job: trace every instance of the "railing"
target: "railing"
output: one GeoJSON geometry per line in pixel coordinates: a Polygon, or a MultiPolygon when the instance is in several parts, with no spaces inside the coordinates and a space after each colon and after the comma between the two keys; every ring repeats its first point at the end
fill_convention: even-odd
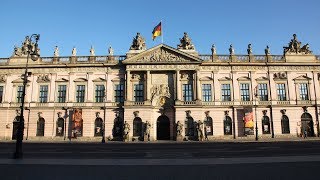
{"type": "Polygon", "coordinates": [[[73,103],[73,106],[80,107],[86,106],[86,103],[73,103]]]}
{"type": "Polygon", "coordinates": [[[232,101],[221,101],[220,104],[223,105],[233,105],[235,103],[232,101]]]}
{"type": "Polygon", "coordinates": [[[37,105],[35,106],[40,107],[48,107],[48,103],[39,103],[41,102],[35,104],[37,105]]]}
{"type": "Polygon", "coordinates": [[[95,59],[95,61],[107,61],[107,56],[96,56],[95,59]]]}
{"type": "Polygon", "coordinates": [[[55,103],[54,105],[57,107],[67,107],[67,103],[55,103]]]}
{"type": "Polygon", "coordinates": [[[249,61],[249,56],[247,55],[236,55],[237,61],[244,61],[245,62],[249,61]]]}
{"type": "Polygon", "coordinates": [[[199,58],[203,60],[204,61],[211,61],[212,60],[212,56],[210,55],[199,55],[199,58]]]}
{"type": "Polygon", "coordinates": [[[84,62],[89,60],[89,56],[77,56],[77,61],[80,62],[84,62]]]}
{"type": "Polygon", "coordinates": [[[7,63],[9,60],[9,58],[0,58],[0,63],[7,63]]]}
{"type": "Polygon", "coordinates": [[[230,55],[218,55],[217,58],[218,56],[218,60],[222,61],[226,61],[226,62],[230,61],[230,55]]]}
{"type": "Polygon", "coordinates": [[[240,105],[253,105],[253,102],[251,101],[240,101],[240,105]]]}
{"type": "Polygon", "coordinates": [[[277,101],[277,105],[286,105],[290,104],[290,101],[277,101]]]}
{"type": "Polygon", "coordinates": [[[264,55],[254,55],[255,62],[256,61],[266,61],[267,59],[268,58],[264,55]]]}
{"type": "Polygon", "coordinates": [[[272,56],[272,61],[283,61],[284,59],[285,58],[281,55],[272,55],[271,58],[272,56]]]}
{"type": "Polygon", "coordinates": [[[195,101],[183,101],[183,105],[196,105],[198,103],[195,101]]]}
{"type": "Polygon", "coordinates": [[[52,62],[53,61],[53,57],[41,57],[41,60],[44,62],[52,62]]]}
{"type": "Polygon", "coordinates": [[[299,100],[298,99],[297,104],[312,104],[312,101],[310,100],[299,100]]]}
{"type": "Polygon", "coordinates": [[[70,57],[59,57],[59,62],[69,62],[70,61],[70,57]]]}
{"type": "Polygon", "coordinates": [[[211,101],[202,101],[202,105],[206,106],[210,106],[215,105],[215,102],[211,101]]]}
{"type": "Polygon", "coordinates": [[[271,105],[273,103],[270,101],[258,101],[258,104],[261,105],[271,105]]]}

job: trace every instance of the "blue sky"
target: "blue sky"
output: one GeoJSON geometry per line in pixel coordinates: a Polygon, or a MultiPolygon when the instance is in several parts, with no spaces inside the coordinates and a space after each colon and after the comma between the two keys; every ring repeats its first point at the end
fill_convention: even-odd
{"type": "Polygon", "coordinates": [[[12,53],[14,45],[20,45],[26,35],[37,33],[41,35],[39,45],[41,49],[41,56],[53,56],[54,46],[59,46],[61,56],[69,56],[74,45],[77,49],[79,55],[89,55],[90,45],[94,46],[96,55],[106,55],[108,46],[112,44],[115,54],[122,55],[127,52],[136,33],[140,32],[146,41],[148,49],[161,43],[161,37],[152,42],[151,35],[153,29],[162,19],[163,25],[164,43],[175,48],[185,31],[189,34],[198,52],[202,54],[209,54],[212,43],[216,45],[218,54],[228,54],[229,44],[233,44],[236,54],[246,54],[247,45],[251,42],[254,54],[263,54],[265,46],[269,44],[272,54],[282,54],[282,48],[292,39],[292,34],[296,33],[302,44],[308,43],[315,54],[320,54],[320,0],[268,0],[264,1],[254,0],[230,0],[226,1],[204,0],[151,0],[89,0],[0,0],[0,16],[1,20],[0,33],[0,57],[9,57],[12,53]]]}

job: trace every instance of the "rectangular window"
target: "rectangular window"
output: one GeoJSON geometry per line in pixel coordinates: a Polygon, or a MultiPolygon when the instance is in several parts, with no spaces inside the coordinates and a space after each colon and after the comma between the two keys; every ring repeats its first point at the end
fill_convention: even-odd
{"type": "Polygon", "coordinates": [[[286,101],[286,90],[285,85],[284,83],[280,83],[278,84],[277,85],[277,90],[278,100],[281,101],[286,101]]]}
{"type": "Polygon", "coordinates": [[[308,93],[308,84],[306,83],[301,83],[299,87],[300,97],[301,100],[309,100],[308,93]]]}
{"type": "Polygon", "coordinates": [[[116,84],[114,87],[114,94],[115,92],[114,96],[115,102],[124,102],[124,85],[122,84],[116,84]]]}
{"type": "Polygon", "coordinates": [[[65,103],[66,101],[66,94],[67,86],[65,85],[58,85],[58,102],[61,103],[65,103]]]}
{"type": "Polygon", "coordinates": [[[136,102],[140,102],[144,101],[144,89],[143,84],[134,84],[134,101],[136,102]]]}
{"type": "Polygon", "coordinates": [[[266,83],[260,83],[259,85],[258,83],[258,87],[259,95],[258,93],[260,101],[268,101],[268,88],[266,83]]]}
{"type": "Polygon", "coordinates": [[[231,101],[231,91],[230,84],[222,84],[221,87],[222,101],[231,101]]]}
{"type": "Polygon", "coordinates": [[[103,85],[96,85],[95,94],[95,102],[104,102],[105,92],[105,86],[103,85]]]}
{"type": "Polygon", "coordinates": [[[202,101],[212,101],[212,95],[211,88],[211,84],[202,84],[202,101]]]}
{"type": "Polygon", "coordinates": [[[23,90],[23,86],[18,86],[17,89],[17,102],[20,103],[22,102],[22,96],[23,90]]]}
{"type": "Polygon", "coordinates": [[[193,93],[192,84],[183,84],[183,90],[182,88],[183,92],[183,100],[186,101],[192,101],[193,99],[193,93]]]}
{"type": "Polygon", "coordinates": [[[47,103],[48,99],[48,85],[41,85],[40,87],[39,98],[39,102],[42,103],[47,103]]]}
{"type": "Polygon", "coordinates": [[[0,103],[4,102],[3,101],[3,86],[0,86],[0,103]]]}
{"type": "Polygon", "coordinates": [[[250,101],[250,94],[249,87],[249,83],[241,83],[240,85],[241,101],[250,101]]]}
{"type": "Polygon", "coordinates": [[[80,103],[78,102],[84,102],[85,98],[85,85],[77,85],[76,94],[76,102],[80,103]]]}

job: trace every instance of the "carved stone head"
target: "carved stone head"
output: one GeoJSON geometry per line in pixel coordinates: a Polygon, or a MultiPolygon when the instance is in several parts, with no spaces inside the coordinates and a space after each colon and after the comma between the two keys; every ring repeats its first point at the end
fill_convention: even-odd
{"type": "Polygon", "coordinates": [[[267,112],[267,110],[264,110],[262,111],[264,116],[266,116],[267,112]]]}
{"type": "Polygon", "coordinates": [[[96,118],[99,118],[100,112],[96,112],[96,118]]]}
{"type": "Polygon", "coordinates": [[[135,117],[139,117],[139,111],[135,111],[133,112],[134,116],[135,117]]]}
{"type": "Polygon", "coordinates": [[[210,114],[210,111],[206,111],[204,112],[206,117],[210,117],[209,112],[210,114]]]}
{"type": "Polygon", "coordinates": [[[191,112],[192,111],[188,110],[184,112],[186,112],[186,117],[191,117],[191,112]]]}
{"type": "Polygon", "coordinates": [[[63,118],[61,117],[62,113],[63,112],[58,112],[58,114],[57,112],[58,118],[63,118]]]}
{"type": "Polygon", "coordinates": [[[308,112],[307,107],[308,106],[303,106],[302,109],[303,107],[303,112],[307,113],[308,112]]]}
{"type": "Polygon", "coordinates": [[[225,116],[228,116],[229,115],[229,111],[224,111],[225,116]]]}
{"type": "Polygon", "coordinates": [[[279,111],[283,114],[281,115],[284,115],[286,114],[286,109],[283,109],[279,111]]]}

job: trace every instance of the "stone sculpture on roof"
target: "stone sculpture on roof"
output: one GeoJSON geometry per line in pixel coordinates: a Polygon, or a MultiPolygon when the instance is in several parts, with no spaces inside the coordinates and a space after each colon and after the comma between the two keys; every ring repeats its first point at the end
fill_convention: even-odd
{"type": "MultiPolygon", "coordinates": [[[[31,50],[33,53],[34,51],[36,47],[35,48],[35,43],[31,42],[29,36],[26,36],[25,40],[24,41],[21,46],[21,47],[14,46],[14,51],[12,56],[15,57],[19,57],[28,55],[28,50],[31,50]]],[[[40,50],[41,49],[37,48],[36,52],[40,55],[40,50]]]]}
{"type": "Polygon", "coordinates": [[[133,38],[133,40],[132,44],[130,48],[130,50],[146,50],[146,48],[145,39],[141,36],[139,32],[138,32],[135,38],[133,38]]]}
{"type": "Polygon", "coordinates": [[[191,37],[190,39],[188,35],[185,31],[184,34],[183,38],[180,38],[180,43],[177,48],[179,49],[190,50],[195,50],[195,48],[191,41],[191,37]]]}
{"type": "Polygon", "coordinates": [[[309,50],[309,45],[308,43],[304,45],[301,48],[301,42],[297,40],[297,35],[295,34],[293,34],[293,40],[292,38],[290,42],[289,42],[287,47],[283,47],[284,49],[284,54],[294,54],[292,53],[299,54],[312,54],[312,51],[309,50]]]}

